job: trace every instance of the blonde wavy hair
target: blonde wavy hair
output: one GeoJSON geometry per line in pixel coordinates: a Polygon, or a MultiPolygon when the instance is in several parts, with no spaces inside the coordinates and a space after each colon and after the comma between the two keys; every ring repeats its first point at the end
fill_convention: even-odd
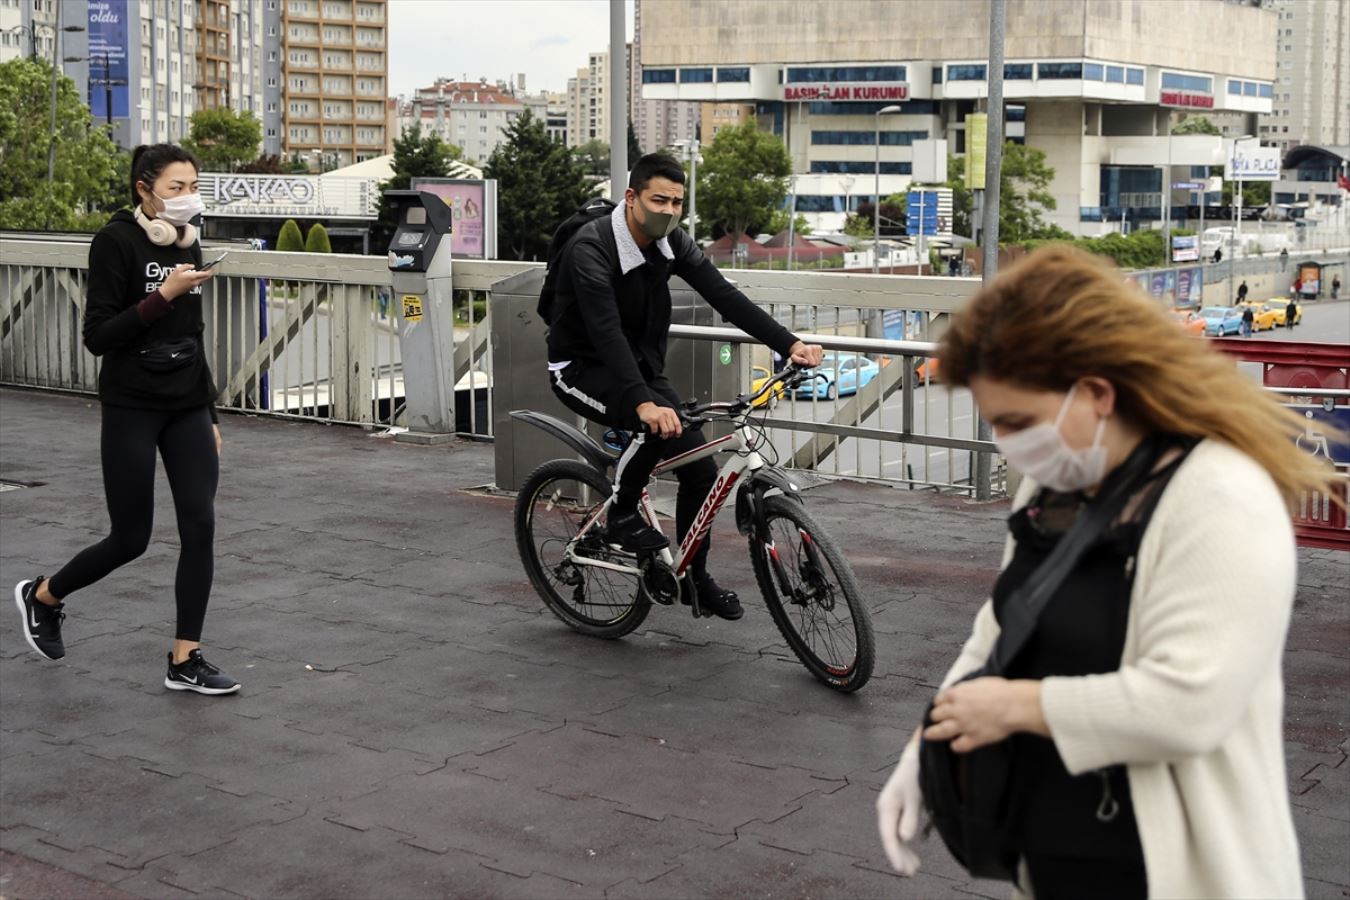
{"type": "Polygon", "coordinates": [[[944,382],[966,386],[976,374],[1034,389],[1065,391],[1082,377],[1098,376],[1115,385],[1118,413],[1144,430],[1220,440],[1234,446],[1264,466],[1292,509],[1306,490],[1330,495],[1345,505],[1334,468],[1295,446],[1294,439],[1305,431],[1305,420],[1281,405],[1269,391],[1237,370],[1234,359],[1209,346],[1208,342],[1184,331],[1170,316],[1128,282],[1109,262],[1067,245],[1045,245],[998,276],[957,312],[939,347],[940,370],[944,382]]]}

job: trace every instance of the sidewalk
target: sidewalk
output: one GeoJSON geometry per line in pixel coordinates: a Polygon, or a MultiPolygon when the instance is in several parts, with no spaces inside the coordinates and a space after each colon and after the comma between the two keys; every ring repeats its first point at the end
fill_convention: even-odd
{"type": "MultiPolygon", "coordinates": [[[[18,579],[49,571],[102,534],[106,523],[97,458],[99,411],[88,399],[4,390],[0,392],[0,480],[44,484],[0,494],[0,665],[0,897],[615,897],[1007,897],[1007,886],[969,880],[933,838],[918,847],[925,867],[913,880],[889,874],[876,835],[872,802],[995,576],[1007,507],[859,484],[831,483],[807,492],[812,511],[844,546],[872,606],[878,641],[877,676],[859,695],[839,696],[818,685],[787,651],[756,594],[743,544],[725,516],[716,531],[715,571],[748,602],[741,622],[693,620],[678,609],[656,608],[640,632],[615,643],[578,637],[543,609],[516,561],[509,500],[464,490],[492,482],[492,446],[467,443],[431,448],[400,445],[351,429],[222,415],[226,443],[218,507],[216,587],[205,635],[208,657],[245,682],[240,696],[212,698],[166,692],[160,683],[172,629],[176,537],[166,481],[160,474],[155,537],[145,557],[70,600],[66,660],[46,663],[26,648],[7,594],[18,579]]],[[[1307,550],[1286,661],[1289,775],[1310,897],[1344,897],[1350,890],[1350,792],[1345,695],[1350,669],[1347,555],[1307,550]]]]}

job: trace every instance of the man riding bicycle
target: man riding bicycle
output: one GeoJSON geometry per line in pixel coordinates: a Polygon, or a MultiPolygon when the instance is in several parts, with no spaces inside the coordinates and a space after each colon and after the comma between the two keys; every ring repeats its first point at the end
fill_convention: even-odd
{"type": "MultiPolygon", "coordinates": [[[[680,398],[663,374],[671,315],[670,276],[679,275],[724,318],[779,353],[806,367],[821,364],[822,347],[803,343],[727,281],[687,234],[677,229],[683,208],[685,173],[677,161],[665,155],[648,154],[633,167],[623,199],[611,215],[586,223],[569,241],[561,254],[547,340],[550,382],[555,395],[572,411],[603,425],[636,433],[617,464],[618,491],[607,519],[607,536],[632,553],[655,553],[668,546],[667,537],[644,522],[637,505],[656,464],[707,442],[699,429],[683,430],[679,416],[680,398]]],[[[679,482],[676,509],[677,538],[682,541],[717,476],[717,467],[710,457],[675,470],[679,482]]],[[[701,606],[728,621],[744,615],[736,593],[718,586],[705,567],[710,539],[705,538],[690,568],[701,606]]]]}

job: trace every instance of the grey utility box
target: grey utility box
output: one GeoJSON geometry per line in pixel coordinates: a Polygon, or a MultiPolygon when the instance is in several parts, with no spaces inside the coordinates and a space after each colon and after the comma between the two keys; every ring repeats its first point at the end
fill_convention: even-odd
{"type": "MultiPolygon", "coordinates": [[[[541,266],[522,272],[494,284],[491,293],[494,384],[493,413],[496,485],[500,490],[515,491],[536,467],[549,459],[575,457],[570,449],[541,430],[518,422],[509,416],[510,411],[524,409],[545,413],[582,427],[598,439],[605,429],[590,424],[559,403],[549,386],[546,341],[547,327],[535,312],[545,273],[541,266]]],[[[698,340],[670,339],[665,373],[682,399],[702,401],[733,398],[741,389],[738,346],[698,340]]],[[[680,279],[671,279],[672,319],[675,324],[719,325],[717,314],[680,279]]]]}

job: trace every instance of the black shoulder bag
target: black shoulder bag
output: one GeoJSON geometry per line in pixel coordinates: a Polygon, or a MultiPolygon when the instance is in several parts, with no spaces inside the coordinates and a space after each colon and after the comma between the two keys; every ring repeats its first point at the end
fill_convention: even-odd
{"type": "MultiPolygon", "coordinates": [[[[931,820],[952,855],[972,876],[1015,881],[1020,850],[1012,830],[1009,782],[1012,752],[1007,740],[960,755],[952,751],[950,741],[920,740],[920,786],[931,820]]],[[[1043,563],[1007,600],[1003,608],[1000,634],[984,666],[959,680],[1001,675],[1034,632],[1041,615],[1053,595],[1084,554],[1123,509],[1141,480],[1152,468],[1166,443],[1146,438],[1120,466],[1043,563]]],[[[924,716],[924,728],[933,724],[931,702],[924,716]]]]}

